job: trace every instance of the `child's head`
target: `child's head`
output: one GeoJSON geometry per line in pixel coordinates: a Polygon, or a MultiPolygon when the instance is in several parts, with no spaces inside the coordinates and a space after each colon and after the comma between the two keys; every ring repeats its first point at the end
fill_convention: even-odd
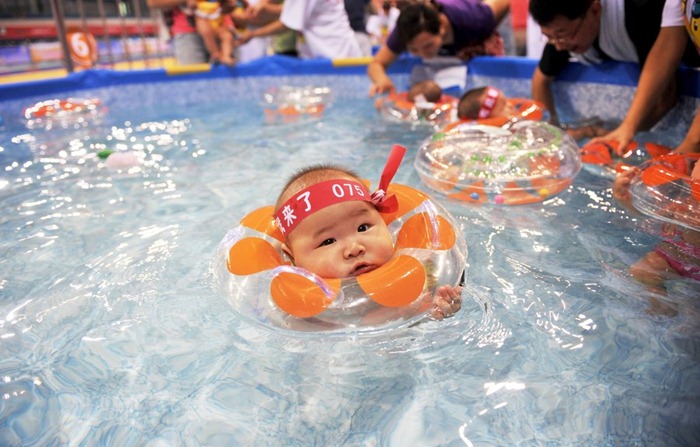
{"type": "Polygon", "coordinates": [[[411,86],[408,92],[408,100],[415,103],[417,95],[422,95],[425,101],[433,103],[438,102],[442,96],[442,89],[439,84],[432,80],[426,80],[415,83],[411,86]]]}
{"type": "Polygon", "coordinates": [[[275,216],[286,239],[282,247],[296,265],[325,278],[349,277],[368,272],[386,263],[393,255],[393,242],[392,237],[381,215],[370,200],[370,193],[354,173],[344,168],[330,165],[316,165],[307,168],[294,175],[284,188],[276,203],[275,216]]]}
{"type": "Polygon", "coordinates": [[[480,119],[505,116],[508,117],[512,114],[512,109],[509,107],[506,96],[499,90],[491,86],[487,86],[469,90],[463,94],[458,103],[458,119],[480,119]]]}

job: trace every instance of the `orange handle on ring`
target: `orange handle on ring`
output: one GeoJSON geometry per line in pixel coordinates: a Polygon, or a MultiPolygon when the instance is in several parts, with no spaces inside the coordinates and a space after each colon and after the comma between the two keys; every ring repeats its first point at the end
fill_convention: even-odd
{"type": "Polygon", "coordinates": [[[424,266],[414,257],[403,255],[394,257],[378,269],[358,276],[356,280],[364,292],[375,302],[388,307],[399,307],[408,305],[417,299],[424,289],[427,277],[424,266]]]}
{"type": "Polygon", "coordinates": [[[236,275],[251,275],[285,264],[278,250],[265,240],[260,238],[252,237],[248,237],[240,240],[230,248],[227,264],[228,271],[236,275]]]}
{"type": "Polygon", "coordinates": [[[299,274],[288,272],[282,272],[271,280],[270,288],[270,292],[273,299],[277,306],[285,312],[293,316],[300,318],[308,318],[322,313],[333,301],[337,293],[340,289],[340,279],[328,279],[324,281],[332,288],[332,293],[327,293],[313,281],[299,274]]]}
{"type": "Polygon", "coordinates": [[[241,225],[268,235],[284,243],[285,239],[279,228],[273,218],[274,212],[274,206],[266,206],[255,210],[244,217],[241,221],[241,225]]]}
{"type": "Polygon", "coordinates": [[[396,245],[396,249],[405,248],[419,248],[431,250],[446,250],[451,248],[456,243],[456,235],[450,223],[443,217],[439,215],[430,216],[428,213],[420,213],[410,217],[403,225],[397,236],[396,245]]]}

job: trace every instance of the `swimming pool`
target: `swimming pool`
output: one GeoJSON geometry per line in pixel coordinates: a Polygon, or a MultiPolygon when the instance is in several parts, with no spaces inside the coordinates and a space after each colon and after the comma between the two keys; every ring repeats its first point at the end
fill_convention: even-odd
{"type": "MultiPolygon", "coordinates": [[[[291,171],[314,161],[345,163],[375,181],[392,143],[404,144],[409,151],[395,180],[428,191],[412,168],[413,156],[430,129],[411,129],[382,121],[365,95],[368,85],[364,75],[306,75],[207,76],[64,91],[68,96],[99,97],[106,108],[85,123],[72,123],[68,129],[27,129],[20,111],[49,93],[3,101],[0,164],[2,275],[0,286],[0,445],[283,445],[287,446],[690,445],[700,444],[699,283],[686,280],[671,281],[667,300],[679,306],[677,317],[647,314],[650,294],[627,275],[627,268],[657,241],[655,222],[625,214],[610,196],[610,181],[583,169],[569,189],[546,202],[519,207],[474,207],[445,202],[461,226],[469,251],[464,309],[454,318],[368,338],[281,335],[241,319],[212,287],[211,263],[220,241],[246,212],[272,202],[291,171]],[[285,84],[330,86],[335,98],[321,120],[265,126],[259,102],[266,87],[285,84]],[[96,156],[104,148],[130,148],[144,153],[144,163],[130,172],[112,170],[96,156]]],[[[514,79],[504,87],[509,95],[519,94],[526,81],[514,79]]],[[[572,97],[587,87],[570,85],[572,97]]],[[[658,133],[669,140],[679,135],[658,133]]]]}

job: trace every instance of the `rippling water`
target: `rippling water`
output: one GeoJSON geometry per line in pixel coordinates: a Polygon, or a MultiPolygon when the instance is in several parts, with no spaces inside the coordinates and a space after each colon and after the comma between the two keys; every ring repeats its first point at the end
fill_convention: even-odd
{"type": "Polygon", "coordinates": [[[351,92],[366,92],[366,78],[258,78],[98,89],[73,95],[101,98],[103,107],[95,114],[28,130],[20,110],[32,101],[0,103],[4,124],[0,131],[1,269],[0,288],[0,445],[276,445],[303,446],[700,445],[699,284],[690,280],[669,281],[664,299],[679,310],[674,318],[648,312],[652,294],[628,276],[627,268],[658,241],[658,225],[649,219],[629,217],[610,196],[610,180],[584,169],[568,190],[542,204],[514,207],[446,205],[458,220],[469,247],[464,309],[453,318],[369,338],[288,337],[242,321],[212,285],[210,265],[222,236],[248,211],[273,202],[290,173],[309,163],[326,161],[344,164],[375,180],[393,143],[402,143],[410,149],[395,180],[426,190],[412,166],[417,147],[431,132],[382,122],[369,99],[351,92]],[[286,82],[330,85],[335,97],[322,119],[265,126],[259,102],[264,88],[286,82]],[[105,150],[131,151],[138,162],[127,169],[111,166],[97,154],[105,150]]]}

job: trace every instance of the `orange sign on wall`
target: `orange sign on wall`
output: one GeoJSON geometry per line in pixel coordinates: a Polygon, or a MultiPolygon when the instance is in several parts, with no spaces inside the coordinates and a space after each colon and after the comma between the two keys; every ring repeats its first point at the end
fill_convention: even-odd
{"type": "Polygon", "coordinates": [[[77,65],[83,68],[89,68],[93,66],[97,60],[98,52],[96,41],[91,33],[75,29],[73,29],[68,31],[66,36],[72,61],[77,65]]]}

